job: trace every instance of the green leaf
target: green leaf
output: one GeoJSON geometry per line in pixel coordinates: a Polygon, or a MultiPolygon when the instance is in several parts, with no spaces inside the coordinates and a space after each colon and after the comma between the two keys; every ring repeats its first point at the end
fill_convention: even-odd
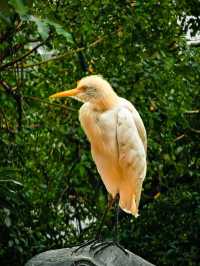
{"type": "Polygon", "coordinates": [[[48,19],[42,19],[32,15],[22,18],[25,20],[30,21],[31,21],[35,22],[37,26],[38,31],[41,36],[44,40],[48,37],[49,31],[49,26],[53,26],[55,30],[58,35],[62,35],[69,43],[73,43],[73,41],[71,33],[67,32],[61,25],[48,19]]]}
{"type": "Polygon", "coordinates": [[[19,171],[18,169],[6,168],[0,168],[0,178],[11,177],[15,177],[19,171]]]}
{"type": "Polygon", "coordinates": [[[8,182],[7,183],[9,182],[19,186],[23,186],[23,184],[18,181],[12,179],[8,180],[7,179],[5,180],[0,180],[0,182],[6,182],[4,183],[8,182]]]}
{"type": "Polygon", "coordinates": [[[4,23],[9,24],[11,23],[10,17],[6,15],[2,12],[0,12],[0,18],[4,23]]]}
{"type": "Polygon", "coordinates": [[[5,219],[5,221],[4,221],[6,226],[9,227],[11,226],[11,221],[10,217],[7,216],[5,219]]]}
{"type": "Polygon", "coordinates": [[[23,16],[27,14],[28,10],[27,6],[25,6],[22,0],[9,0],[9,4],[13,6],[16,12],[21,16],[23,16]]]}
{"type": "Polygon", "coordinates": [[[71,33],[67,32],[61,25],[48,19],[46,19],[42,20],[46,22],[46,24],[48,24],[54,27],[56,32],[57,32],[58,35],[61,35],[66,38],[66,39],[69,43],[73,43],[73,41],[71,33]]]}
{"type": "Polygon", "coordinates": [[[36,23],[38,31],[41,36],[43,40],[47,39],[49,34],[49,28],[46,22],[43,20],[39,18],[34,16],[30,16],[29,19],[34,22],[36,23]]]}

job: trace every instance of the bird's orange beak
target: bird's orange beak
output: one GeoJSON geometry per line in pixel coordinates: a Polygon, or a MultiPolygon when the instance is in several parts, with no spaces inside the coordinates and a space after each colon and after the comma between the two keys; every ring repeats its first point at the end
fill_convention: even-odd
{"type": "Polygon", "coordinates": [[[82,92],[81,88],[76,88],[71,90],[59,92],[54,94],[49,97],[50,98],[57,98],[66,97],[75,96],[81,92],[82,92]]]}

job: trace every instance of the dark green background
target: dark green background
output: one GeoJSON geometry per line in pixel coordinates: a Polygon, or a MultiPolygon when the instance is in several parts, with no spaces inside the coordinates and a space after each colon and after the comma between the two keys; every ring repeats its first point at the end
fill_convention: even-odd
{"type": "MultiPolygon", "coordinates": [[[[199,134],[199,105],[200,53],[198,45],[187,45],[185,34],[189,29],[194,36],[199,30],[199,22],[200,4],[196,1],[177,0],[119,1],[104,0],[100,1],[83,0],[41,1],[10,0],[1,2],[0,23],[0,253],[1,265],[22,265],[35,254],[49,249],[67,247],[92,238],[107,202],[106,192],[91,158],[89,144],[78,122],[78,110],[81,104],[69,99],[51,102],[48,98],[49,95],[60,90],[72,88],[81,77],[90,74],[101,74],[108,80],[119,95],[131,101],[139,111],[146,127],[148,138],[148,170],[140,206],[140,217],[136,219],[121,212],[119,233],[120,243],[130,250],[157,265],[179,265],[190,266],[199,265],[200,257],[199,249],[200,215],[199,134]]],[[[103,232],[104,238],[113,238],[114,233],[112,229],[115,222],[114,210],[108,217],[103,232]]]]}

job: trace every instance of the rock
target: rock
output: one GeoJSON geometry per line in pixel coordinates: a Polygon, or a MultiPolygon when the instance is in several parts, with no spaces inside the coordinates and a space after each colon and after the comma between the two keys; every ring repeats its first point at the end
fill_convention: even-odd
{"type": "Polygon", "coordinates": [[[50,250],[39,254],[34,257],[27,262],[25,266],[155,266],[138,256],[125,249],[117,244],[113,242],[90,242],[76,247],[70,248],[66,248],[54,250],[50,250]]]}

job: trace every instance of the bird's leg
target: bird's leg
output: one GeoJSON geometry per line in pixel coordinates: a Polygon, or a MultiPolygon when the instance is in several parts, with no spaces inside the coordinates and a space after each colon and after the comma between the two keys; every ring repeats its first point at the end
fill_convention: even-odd
{"type": "Polygon", "coordinates": [[[87,246],[90,246],[90,250],[91,249],[95,246],[97,245],[100,240],[100,236],[103,225],[105,221],[106,216],[108,212],[112,206],[115,201],[116,197],[114,199],[109,193],[108,196],[108,203],[102,218],[96,234],[95,238],[86,242],[82,244],[76,248],[74,249],[73,253],[75,253],[79,250],[87,246]]]}
{"type": "MultiPolygon", "coordinates": [[[[92,251],[93,251],[94,256],[101,252],[105,249],[110,246],[116,246],[121,250],[125,253],[124,254],[128,256],[129,254],[124,247],[123,247],[119,244],[118,233],[119,215],[120,208],[119,207],[119,195],[117,194],[115,198],[111,198],[109,202],[106,210],[103,216],[103,218],[100,225],[99,230],[101,230],[102,227],[105,220],[106,214],[113,204],[115,202],[116,217],[115,230],[115,234],[114,241],[98,242],[96,242],[92,243],[89,250],[92,251]]],[[[100,234],[100,231],[97,232],[98,233],[100,234]]]]}
{"type": "Polygon", "coordinates": [[[90,249],[93,249],[91,248],[97,245],[100,240],[100,236],[103,225],[105,221],[106,216],[108,212],[112,206],[115,201],[116,198],[113,198],[109,193],[108,196],[108,203],[102,218],[96,234],[95,238],[86,242],[82,244],[76,248],[74,249],[73,253],[75,253],[79,250],[87,246],[90,246],[90,249]]]}
{"type": "Polygon", "coordinates": [[[85,246],[90,246],[89,250],[94,252],[94,256],[95,255],[100,252],[104,249],[108,247],[108,246],[115,245],[122,250],[123,250],[126,255],[128,254],[123,247],[118,244],[118,225],[119,207],[119,196],[118,194],[113,198],[109,193],[108,198],[108,202],[107,206],[103,215],[99,226],[96,234],[95,239],[90,240],[82,244],[76,248],[73,252],[74,253],[75,253],[82,248],[87,247],[85,246]],[[116,237],[115,241],[101,242],[100,241],[101,231],[105,221],[105,219],[109,210],[110,210],[114,203],[115,201],[116,203],[116,220],[115,233],[116,237]]]}
{"type": "Polygon", "coordinates": [[[116,197],[114,199],[109,193],[108,196],[108,204],[103,215],[99,226],[95,237],[96,240],[100,240],[101,231],[105,221],[105,219],[109,210],[110,210],[112,206],[115,201],[116,197]]]}
{"type": "Polygon", "coordinates": [[[118,227],[119,223],[119,211],[120,213],[119,204],[119,194],[116,195],[115,206],[116,216],[115,231],[114,238],[114,242],[119,243],[118,227]]]}

